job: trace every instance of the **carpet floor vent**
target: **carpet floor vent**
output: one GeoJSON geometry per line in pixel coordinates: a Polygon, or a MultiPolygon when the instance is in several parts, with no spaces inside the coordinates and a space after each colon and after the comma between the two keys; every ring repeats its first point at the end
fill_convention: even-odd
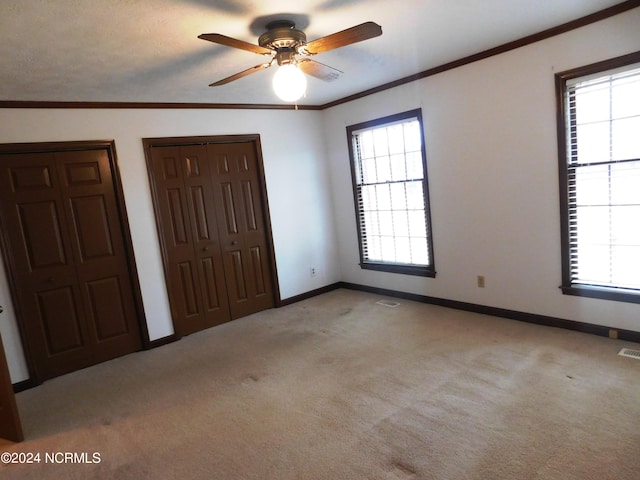
{"type": "Polygon", "coordinates": [[[400,303],[394,301],[388,300],[380,300],[375,303],[386,307],[396,307],[400,305],[400,303]]]}
{"type": "Polygon", "coordinates": [[[640,360],[640,350],[635,350],[628,348],[623,348],[619,351],[618,355],[634,358],[640,360]]]}

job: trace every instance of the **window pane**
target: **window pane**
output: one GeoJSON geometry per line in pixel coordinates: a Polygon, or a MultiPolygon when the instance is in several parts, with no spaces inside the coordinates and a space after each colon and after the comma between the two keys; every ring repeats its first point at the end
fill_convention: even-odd
{"type": "Polygon", "coordinates": [[[368,237],[368,247],[366,255],[363,257],[368,260],[380,261],[382,258],[382,248],[380,242],[380,236],[374,236],[372,237],[368,237]]]}
{"type": "Polygon", "coordinates": [[[638,272],[640,272],[640,247],[636,246],[621,246],[614,249],[612,261],[612,274],[611,281],[613,285],[629,288],[637,288],[638,282],[638,272]]]}
{"type": "Polygon", "coordinates": [[[407,178],[405,158],[405,154],[396,154],[391,156],[391,160],[392,180],[397,181],[406,180],[407,178]]]}
{"type": "Polygon", "coordinates": [[[380,223],[380,235],[393,236],[394,234],[393,216],[391,211],[379,211],[378,215],[380,223]]]}
{"type": "Polygon", "coordinates": [[[404,130],[402,124],[398,124],[388,127],[389,152],[391,155],[398,154],[403,154],[405,150],[404,139],[404,130]]]}
{"type": "Polygon", "coordinates": [[[578,250],[578,257],[589,259],[589,262],[580,262],[577,271],[577,277],[581,283],[606,284],[609,282],[609,248],[604,245],[581,245],[578,250]]]}
{"type": "MultiPolygon", "coordinates": [[[[611,241],[613,245],[640,247],[640,205],[624,205],[612,209],[611,214],[611,223],[612,237],[611,241]]],[[[637,275],[640,275],[640,270],[638,270],[637,275]]]]}
{"type": "Polygon", "coordinates": [[[604,85],[600,85],[586,88],[576,95],[576,112],[577,118],[576,122],[578,125],[588,123],[608,121],[610,112],[610,101],[608,84],[604,85]]]}
{"type": "Polygon", "coordinates": [[[376,156],[386,156],[389,154],[389,150],[387,136],[387,132],[385,128],[380,128],[373,131],[374,151],[376,156]]]}
{"type": "Polygon", "coordinates": [[[577,126],[577,150],[579,157],[579,163],[591,163],[607,161],[610,159],[610,145],[609,141],[610,135],[609,122],[596,123],[581,125],[577,126]]]}
{"type": "Polygon", "coordinates": [[[411,237],[421,237],[426,238],[426,227],[425,216],[423,211],[407,211],[408,216],[410,233],[411,237]]]}
{"type": "Polygon", "coordinates": [[[411,238],[410,240],[412,256],[412,261],[417,264],[430,264],[429,251],[427,242],[425,238],[411,238]]]}
{"type": "Polygon", "coordinates": [[[394,232],[396,237],[409,237],[409,226],[407,212],[403,210],[404,211],[399,211],[393,212],[393,216],[394,232]]]}
{"type": "Polygon", "coordinates": [[[386,182],[391,181],[392,177],[391,176],[391,167],[388,156],[385,156],[376,158],[377,182],[386,182]]]}
{"type": "Polygon", "coordinates": [[[640,115],[640,77],[633,77],[614,81],[612,95],[612,118],[622,118],[640,115]]]}
{"type": "Polygon", "coordinates": [[[640,117],[633,117],[619,120],[613,120],[612,125],[613,160],[624,160],[640,158],[640,142],[639,138],[640,132],[640,117]]]}
{"type": "Polygon", "coordinates": [[[411,251],[410,242],[409,238],[405,237],[396,237],[396,262],[403,263],[407,264],[412,263],[412,258],[411,251]]]}
{"type": "Polygon", "coordinates": [[[373,211],[369,212],[365,212],[364,215],[367,236],[372,236],[380,234],[380,225],[378,213],[379,212],[373,211]]]}
{"type": "Polygon", "coordinates": [[[380,260],[386,262],[396,262],[395,251],[395,244],[393,236],[384,236],[380,238],[381,252],[381,256],[380,260]]]}
{"type": "Polygon", "coordinates": [[[374,157],[373,140],[373,136],[371,132],[367,131],[359,134],[360,153],[360,160],[374,157]]]}
{"type": "Polygon", "coordinates": [[[390,184],[391,204],[393,210],[407,210],[407,200],[405,190],[407,184],[401,183],[390,184]]]}
{"type": "MultiPolygon", "coordinates": [[[[601,207],[585,207],[577,209],[577,213],[578,225],[576,231],[577,240],[581,246],[587,244],[596,245],[605,245],[609,243],[610,235],[610,212],[608,207],[605,206],[601,207]]],[[[588,257],[583,257],[581,261],[589,261],[588,257]]]]}
{"type": "Polygon", "coordinates": [[[388,184],[383,185],[376,185],[376,190],[377,206],[378,210],[391,210],[391,202],[390,189],[388,184]]]}
{"type": "Polygon", "coordinates": [[[377,183],[376,163],[375,158],[366,158],[361,160],[360,164],[361,164],[362,183],[366,184],[377,183]]]}
{"type": "Polygon", "coordinates": [[[424,210],[424,196],[423,187],[421,182],[410,182],[406,184],[407,208],[413,210],[424,210]]]}
{"type": "Polygon", "coordinates": [[[576,174],[576,205],[603,205],[608,203],[609,199],[609,165],[597,165],[595,166],[588,166],[577,169],[576,174]]]}
{"type": "MultiPolygon", "coordinates": [[[[611,165],[611,202],[615,204],[631,204],[640,205],[640,162],[624,163],[611,165]]],[[[636,217],[632,223],[640,223],[640,217],[636,217]]],[[[630,221],[634,219],[630,218],[630,221]]]]}
{"type": "Polygon", "coordinates": [[[406,152],[416,151],[421,151],[422,144],[421,146],[420,124],[416,121],[411,122],[404,124],[405,148],[406,152]]]}
{"type": "Polygon", "coordinates": [[[422,179],[424,175],[423,170],[423,165],[421,152],[412,152],[406,154],[407,174],[407,179],[422,179]]]}

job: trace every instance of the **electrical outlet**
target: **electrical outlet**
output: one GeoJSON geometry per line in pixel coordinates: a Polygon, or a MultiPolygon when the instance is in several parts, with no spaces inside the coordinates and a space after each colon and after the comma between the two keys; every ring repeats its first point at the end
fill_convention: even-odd
{"type": "Polygon", "coordinates": [[[478,275],[477,278],[477,286],[480,288],[484,288],[485,286],[485,277],[482,275],[478,275]]]}
{"type": "Polygon", "coordinates": [[[315,267],[311,267],[310,270],[310,275],[311,277],[315,277],[317,272],[315,267]]]}

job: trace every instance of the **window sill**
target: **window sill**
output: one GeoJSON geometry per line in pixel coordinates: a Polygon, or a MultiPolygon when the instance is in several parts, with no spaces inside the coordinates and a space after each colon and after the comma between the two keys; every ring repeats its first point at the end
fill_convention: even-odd
{"type": "Polygon", "coordinates": [[[580,296],[608,300],[632,303],[640,303],[640,291],[636,290],[617,288],[583,285],[574,285],[570,286],[561,286],[562,294],[569,295],[580,296]]]}
{"type": "Polygon", "coordinates": [[[361,268],[371,270],[417,276],[430,277],[435,278],[436,273],[433,267],[425,266],[418,266],[397,264],[364,262],[360,264],[361,268]]]}

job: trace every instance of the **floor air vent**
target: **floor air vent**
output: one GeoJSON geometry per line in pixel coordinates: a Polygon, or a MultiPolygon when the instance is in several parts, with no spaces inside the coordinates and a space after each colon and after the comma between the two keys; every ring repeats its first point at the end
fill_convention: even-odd
{"type": "Polygon", "coordinates": [[[634,358],[640,360],[640,350],[635,350],[628,348],[623,348],[619,351],[618,355],[634,358]]]}
{"type": "Polygon", "coordinates": [[[396,307],[400,305],[400,303],[394,301],[388,300],[380,300],[375,303],[386,307],[396,307]]]}

